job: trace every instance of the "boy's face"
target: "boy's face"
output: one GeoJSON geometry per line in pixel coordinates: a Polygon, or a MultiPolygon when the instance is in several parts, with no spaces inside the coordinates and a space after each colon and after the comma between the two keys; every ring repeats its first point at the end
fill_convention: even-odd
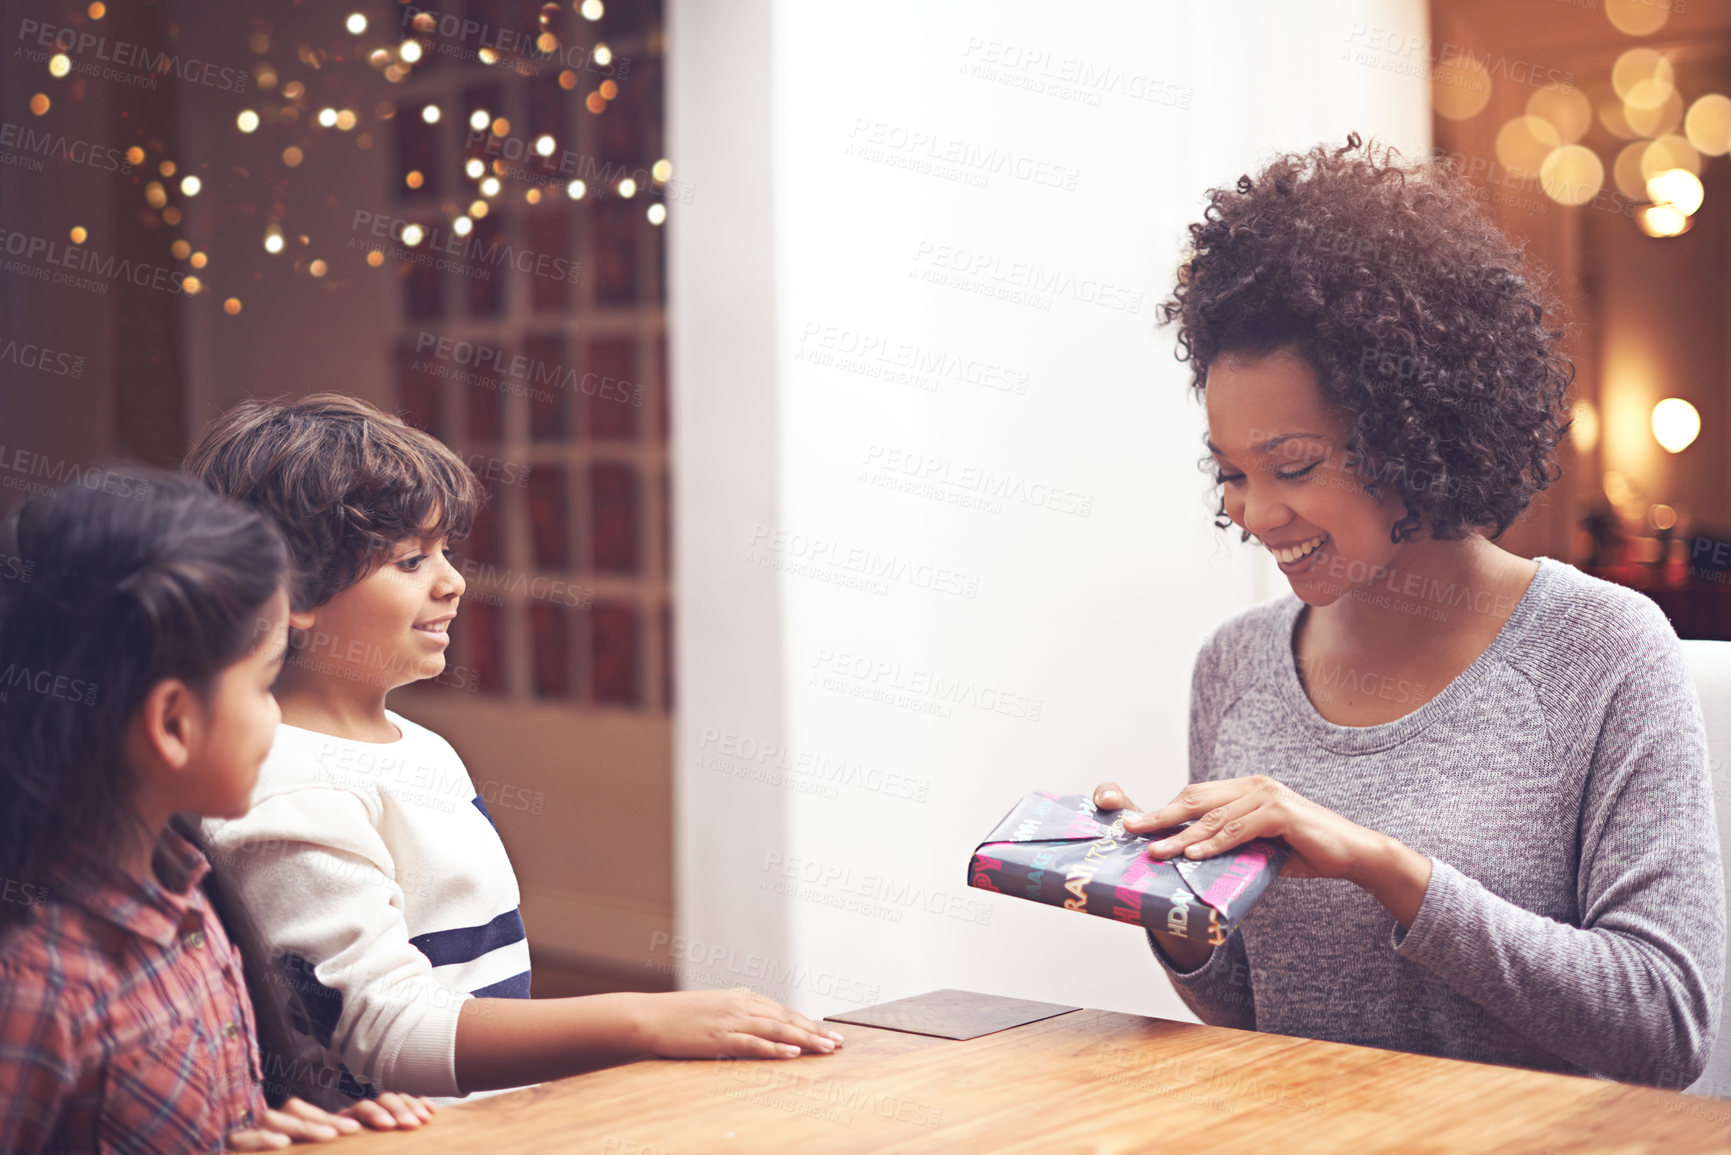
{"type": "Polygon", "coordinates": [[[188,773],[184,780],[187,809],[206,817],[233,818],[246,814],[261,767],[273,744],[281,715],[271,688],[286,656],[289,604],[287,590],[279,590],[261,613],[255,634],[257,643],[246,657],[224,669],[213,684],[197,742],[190,751],[188,773]]]}
{"type": "Polygon", "coordinates": [[[1222,355],[1209,368],[1205,392],[1210,448],[1222,478],[1225,513],[1272,552],[1296,595],[1309,605],[1325,606],[1391,568],[1407,547],[1391,543],[1390,528],[1404,512],[1404,501],[1370,496],[1349,466],[1344,448],[1347,430],[1325,402],[1314,370],[1303,357],[1286,349],[1261,357],[1222,355]]]}
{"type": "MultiPolygon", "coordinates": [[[[311,619],[310,634],[291,661],[322,679],[333,677],[387,690],[437,676],[444,671],[449,627],[455,617],[466,582],[451,561],[446,539],[423,538],[396,543],[372,572],[304,617],[311,619]]],[[[296,626],[302,626],[304,618],[297,613],[296,626]]]]}

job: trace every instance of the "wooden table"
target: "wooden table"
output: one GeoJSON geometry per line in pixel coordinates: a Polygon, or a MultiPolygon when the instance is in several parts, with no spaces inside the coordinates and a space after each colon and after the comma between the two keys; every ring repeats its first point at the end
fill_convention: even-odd
{"type": "Polygon", "coordinates": [[[432,1125],[414,1133],[365,1134],[341,1140],[341,1155],[385,1155],[390,1152],[454,1152],[511,1155],[556,1151],[624,1155],[699,1155],[711,1152],[1050,1152],[1367,1153],[1654,1153],[1731,1152],[1731,1104],[1658,1089],[1095,1010],[1082,1010],[962,1042],[856,1026],[839,1026],[847,1045],[833,1054],[782,1061],[642,1061],[441,1110],[432,1125]]]}

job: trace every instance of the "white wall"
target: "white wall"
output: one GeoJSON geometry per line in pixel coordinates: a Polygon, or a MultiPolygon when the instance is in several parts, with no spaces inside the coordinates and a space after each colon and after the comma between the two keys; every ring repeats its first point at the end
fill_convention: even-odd
{"type": "Polygon", "coordinates": [[[694,195],[670,217],[680,679],[675,764],[678,929],[684,939],[654,949],[685,956],[687,986],[753,984],[813,1014],[948,986],[1190,1019],[1134,929],[966,888],[969,852],[1025,791],[1085,792],[1113,776],[1144,806],[1166,801],[1183,784],[1190,661],[1205,634],[1228,615],[1285,589],[1274,571],[1213,528],[1199,460],[1204,421],[1153,307],[1168,292],[1184,232],[1211,185],[1228,183],[1271,152],[1364,132],[1416,153],[1429,146],[1425,82],[1352,58],[1355,24],[1424,33],[1422,3],[1254,4],[772,3],[767,0],[673,0],[669,13],[671,158],[694,195]],[[929,709],[933,679],[973,688],[984,706],[948,700],[948,717],[858,696],[888,688],[929,709]],[[1025,495],[982,510],[958,503],[979,473],[1012,478],[1025,495]],[[914,461],[935,479],[937,497],[877,485],[914,461]],[[894,560],[883,589],[847,588],[858,567],[894,560]],[[914,385],[894,381],[897,358],[938,364],[914,385]],[[1069,92],[1032,91],[1029,83],[1068,75],[1069,92]],[[843,783],[823,781],[822,763],[847,767],[843,783]],[[1039,506],[1059,489],[1074,512],[1039,506]]]}

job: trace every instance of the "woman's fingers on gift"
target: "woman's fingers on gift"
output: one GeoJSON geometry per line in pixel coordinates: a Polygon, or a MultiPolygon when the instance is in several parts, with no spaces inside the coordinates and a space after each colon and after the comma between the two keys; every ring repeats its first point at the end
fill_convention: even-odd
{"type": "Polygon", "coordinates": [[[1206,811],[1189,826],[1151,844],[1149,852],[1160,859],[1178,856],[1198,859],[1225,852],[1257,835],[1266,824],[1268,816],[1264,808],[1265,799],[1255,791],[1222,803],[1206,811]]]}
{"type": "Polygon", "coordinates": [[[1097,786],[1093,794],[1093,803],[1102,810],[1135,809],[1134,805],[1125,794],[1121,787],[1114,781],[1107,781],[1097,786]]]}
{"type": "Polygon", "coordinates": [[[1253,796],[1271,802],[1280,791],[1280,784],[1272,778],[1260,774],[1247,777],[1190,783],[1170,802],[1162,807],[1147,811],[1135,818],[1126,820],[1125,829],[1133,833],[1147,834],[1158,832],[1164,833],[1186,821],[1196,819],[1242,797],[1253,796]]]}
{"type": "Polygon", "coordinates": [[[1190,783],[1169,804],[1125,818],[1125,829],[1131,833],[1145,834],[1173,827],[1204,812],[1232,795],[1230,791],[1223,794],[1220,788],[1229,784],[1225,782],[1190,783]]]}

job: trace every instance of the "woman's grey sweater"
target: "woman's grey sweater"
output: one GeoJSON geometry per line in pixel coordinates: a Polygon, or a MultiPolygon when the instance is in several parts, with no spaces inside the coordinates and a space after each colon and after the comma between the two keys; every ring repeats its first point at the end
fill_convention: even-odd
{"type": "MultiPolygon", "coordinates": [[[[1675,633],[1652,600],[1543,557],[1535,578],[1492,646],[1436,697],[1396,722],[1364,727],[1337,726],[1318,715],[1297,675],[1291,638],[1301,602],[1291,594],[1230,619],[1205,644],[1195,664],[1190,723],[1191,781],[1269,774],[1304,796],[1431,858],[1432,878],[1411,928],[1402,928],[1370,893],[1340,879],[1276,879],[1238,931],[1194,972],[1180,972],[1149,937],[1182,999],[1205,1023],[1678,1088],[1691,1084],[1705,1066],[1717,1032],[1726,946],[1725,899],[1702,715],[1675,633]]],[[[1393,695],[1411,691],[1367,671],[1310,671],[1313,687],[1349,677],[1359,690],[1393,695]]],[[[1475,608],[1471,592],[1435,590],[1435,603],[1452,615],[1475,608]]]]}

